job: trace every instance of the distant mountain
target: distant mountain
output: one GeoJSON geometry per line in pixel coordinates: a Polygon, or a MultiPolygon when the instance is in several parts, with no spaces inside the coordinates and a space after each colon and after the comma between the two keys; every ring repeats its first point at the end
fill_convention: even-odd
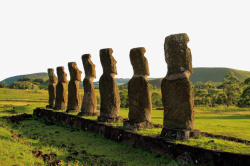
{"type": "Polygon", "coordinates": [[[10,77],[3,80],[1,82],[5,81],[6,84],[12,83],[16,81],[18,81],[19,78],[23,77],[27,77],[42,78],[49,79],[48,74],[49,73],[43,72],[41,73],[35,73],[31,74],[21,75],[10,77]]]}
{"type": "MultiPolygon", "coordinates": [[[[238,79],[242,81],[243,81],[247,78],[250,78],[250,71],[245,71],[233,69],[227,68],[193,68],[193,73],[190,77],[190,81],[193,83],[199,82],[200,81],[205,83],[206,82],[210,80],[210,81],[217,82],[222,82],[224,78],[228,73],[233,72],[238,79]]],[[[148,80],[150,84],[159,88],[161,87],[161,84],[162,78],[157,78],[159,79],[149,80],[148,80]]],[[[127,86],[128,83],[127,83],[123,85],[126,86],[127,86]]]]}

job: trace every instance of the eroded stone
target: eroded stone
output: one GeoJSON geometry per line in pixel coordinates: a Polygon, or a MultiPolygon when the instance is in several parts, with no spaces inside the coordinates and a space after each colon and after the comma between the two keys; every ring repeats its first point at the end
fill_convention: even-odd
{"type": "Polygon", "coordinates": [[[190,131],[194,130],[194,94],[193,89],[189,80],[189,76],[193,73],[192,65],[192,61],[191,52],[187,45],[189,41],[187,34],[177,34],[166,37],[164,47],[165,55],[165,59],[168,65],[168,71],[166,77],[162,80],[161,84],[162,96],[162,100],[164,108],[164,120],[163,124],[164,128],[162,131],[162,135],[170,134],[169,138],[175,138],[174,134],[171,137],[171,133],[181,133],[185,133],[179,138],[188,139],[190,131]],[[176,132],[171,132],[175,130],[179,130],[176,132]],[[184,130],[186,132],[180,132],[184,130]]]}
{"type": "Polygon", "coordinates": [[[168,70],[166,78],[171,79],[171,77],[176,77],[171,80],[175,79],[178,79],[177,75],[178,76],[182,78],[184,76],[189,78],[190,74],[192,74],[193,73],[192,62],[191,50],[188,48],[187,43],[189,42],[189,38],[187,34],[183,33],[181,34],[177,34],[171,35],[165,38],[165,42],[164,46],[165,56],[166,63],[168,64],[168,70]]]}
{"type": "Polygon", "coordinates": [[[57,70],[58,82],[56,86],[56,97],[55,108],[53,109],[58,110],[66,110],[67,106],[67,95],[65,86],[67,82],[67,75],[64,70],[64,67],[62,66],[58,67],[57,66],[57,70]]]}
{"type": "Polygon", "coordinates": [[[84,95],[82,103],[81,112],[77,115],[82,116],[93,116],[97,115],[96,111],[97,107],[97,101],[93,84],[93,81],[96,76],[95,65],[92,63],[90,54],[85,54],[82,56],[82,60],[85,72],[85,77],[83,81],[84,93],[84,95]]]}
{"type": "Polygon", "coordinates": [[[119,116],[120,102],[119,90],[114,77],[117,73],[116,65],[116,61],[112,55],[113,51],[111,48],[106,48],[108,49],[104,49],[100,50],[100,56],[101,62],[103,69],[103,73],[99,81],[99,86],[101,101],[100,112],[100,116],[98,119],[103,121],[103,119],[112,118],[121,120],[120,119],[122,118],[116,118],[119,116]]]}
{"type": "MultiPolygon", "coordinates": [[[[148,126],[146,125],[138,125],[138,123],[140,123],[147,124],[144,122],[149,122],[151,119],[152,106],[151,99],[151,95],[150,86],[148,82],[147,78],[149,74],[148,62],[144,54],[146,52],[145,48],[142,47],[138,48],[131,49],[130,54],[130,60],[133,67],[134,73],[134,74],[131,80],[129,81],[128,86],[129,108],[129,121],[135,123],[135,126],[148,126]]],[[[139,127],[134,127],[137,128],[139,127]]]]}
{"type": "Polygon", "coordinates": [[[56,87],[57,79],[54,73],[54,69],[53,68],[49,68],[48,70],[49,80],[49,84],[48,88],[49,94],[49,105],[45,106],[48,108],[53,108],[55,107],[56,93],[56,87]]]}
{"type": "Polygon", "coordinates": [[[79,83],[81,80],[81,76],[82,72],[78,69],[76,62],[69,62],[68,65],[69,70],[70,74],[70,79],[68,87],[68,98],[67,111],[65,112],[80,112],[81,100],[81,98],[79,90],[79,83]]]}

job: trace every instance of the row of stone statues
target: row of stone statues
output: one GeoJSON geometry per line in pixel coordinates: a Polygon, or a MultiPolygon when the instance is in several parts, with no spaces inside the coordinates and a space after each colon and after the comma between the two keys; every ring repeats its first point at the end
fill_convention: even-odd
{"type": "MultiPolygon", "coordinates": [[[[161,135],[171,138],[177,137],[186,139],[191,135],[195,135],[194,124],[194,93],[188,77],[193,73],[191,52],[187,45],[189,41],[187,34],[176,34],[166,37],[164,47],[165,55],[165,59],[168,65],[168,71],[166,76],[162,81],[161,86],[162,96],[162,100],[164,108],[164,118],[163,127],[161,135]]],[[[96,78],[95,66],[92,62],[90,53],[82,56],[82,60],[85,72],[85,77],[83,81],[84,91],[84,95],[82,105],[79,90],[79,83],[81,80],[81,72],[77,67],[75,62],[68,63],[70,75],[70,81],[68,87],[68,102],[66,95],[65,85],[67,82],[66,76],[68,75],[64,72],[64,67],[57,67],[58,84],[53,69],[48,69],[50,81],[49,88],[49,108],[53,108],[59,110],[63,110],[67,108],[67,112],[79,112],[79,116],[91,116],[96,115],[97,102],[92,79],[96,78]]],[[[131,49],[130,54],[130,60],[134,71],[134,75],[128,83],[129,111],[129,120],[123,122],[125,128],[131,129],[148,128],[152,128],[153,124],[150,122],[152,109],[150,87],[147,78],[149,75],[149,69],[147,60],[144,54],[146,51],[144,47],[131,49]]],[[[99,81],[99,88],[101,101],[100,106],[100,116],[98,116],[98,121],[103,122],[119,122],[123,120],[119,115],[120,103],[119,90],[114,77],[117,75],[116,62],[112,54],[113,50],[110,48],[100,50],[100,58],[103,69],[103,73],[99,81]]]]}

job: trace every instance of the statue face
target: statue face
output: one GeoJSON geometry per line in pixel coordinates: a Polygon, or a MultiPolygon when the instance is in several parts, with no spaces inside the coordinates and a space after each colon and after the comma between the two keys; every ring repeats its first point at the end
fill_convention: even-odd
{"type": "Polygon", "coordinates": [[[111,58],[111,63],[110,67],[111,73],[113,73],[117,75],[117,67],[116,66],[117,62],[111,54],[110,60],[111,58]]]}
{"type": "Polygon", "coordinates": [[[117,70],[116,65],[117,62],[112,55],[113,51],[111,48],[106,48],[108,49],[104,49],[100,50],[100,55],[101,63],[103,68],[103,72],[106,74],[115,74],[115,75],[117,74],[117,70]]]}
{"type": "Polygon", "coordinates": [[[69,62],[68,65],[70,74],[71,80],[80,81],[81,81],[81,76],[82,72],[78,69],[76,62],[69,62]]]}
{"type": "Polygon", "coordinates": [[[49,67],[48,72],[50,83],[56,83],[57,81],[57,79],[54,73],[54,69],[50,68],[49,67]]]}
{"type": "Polygon", "coordinates": [[[145,48],[141,47],[137,48],[131,49],[130,54],[130,60],[133,67],[134,73],[134,75],[142,75],[147,76],[149,75],[149,71],[148,62],[145,56],[144,55],[145,51],[146,52],[145,48]]]}
{"type": "Polygon", "coordinates": [[[96,78],[96,75],[95,66],[91,60],[91,56],[90,54],[86,54],[82,56],[82,59],[85,72],[86,77],[92,77],[96,78]]]}
{"type": "Polygon", "coordinates": [[[64,71],[64,67],[60,66],[62,67],[57,67],[57,71],[58,79],[59,82],[67,83],[67,75],[64,71]]]}
{"type": "Polygon", "coordinates": [[[165,56],[165,60],[168,65],[168,73],[169,75],[178,74],[182,74],[187,71],[188,71],[191,73],[193,72],[192,65],[192,58],[190,49],[189,49],[187,44],[189,41],[187,34],[176,34],[174,35],[166,36],[164,46],[165,56]]]}

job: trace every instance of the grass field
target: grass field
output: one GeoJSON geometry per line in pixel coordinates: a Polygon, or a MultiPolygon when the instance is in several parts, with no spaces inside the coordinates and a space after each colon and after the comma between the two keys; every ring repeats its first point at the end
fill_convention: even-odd
{"type": "MultiPolygon", "coordinates": [[[[0,123],[3,123],[7,128],[0,127],[0,165],[32,165],[35,163],[44,163],[43,159],[35,158],[32,154],[32,150],[37,149],[41,150],[46,154],[57,154],[56,160],[61,160],[62,165],[74,165],[78,162],[79,165],[96,162],[100,164],[103,162],[107,164],[114,163],[128,165],[139,165],[140,162],[146,165],[160,165],[172,162],[177,162],[164,157],[159,156],[110,141],[90,133],[79,131],[71,131],[71,129],[59,126],[48,126],[34,120],[24,121],[19,125],[7,123],[5,119],[0,118],[0,123]],[[17,135],[20,134],[23,139],[18,139],[9,132],[8,128],[13,130],[17,135]],[[83,149],[88,152],[89,156],[80,153],[83,149]],[[108,149],[113,153],[107,154],[107,149],[111,147],[115,149],[108,149]],[[79,153],[76,157],[73,152],[79,153]],[[150,158],[150,161],[144,160],[146,158],[150,158]],[[37,139],[33,139],[35,133],[37,139]],[[67,147],[59,147],[63,144],[67,147]],[[144,161],[137,161],[141,158],[144,161]],[[96,160],[94,156],[98,156],[96,160]],[[125,148],[124,151],[120,149],[125,148]],[[124,164],[124,159],[126,159],[124,164]]],[[[250,140],[250,109],[239,108],[235,107],[197,107],[195,110],[195,128],[204,132],[250,140]]],[[[27,113],[32,114],[34,108],[47,106],[48,100],[48,92],[43,90],[36,91],[26,90],[0,89],[0,117],[6,116],[10,116],[9,110],[15,110],[17,114],[27,113]]],[[[250,145],[206,137],[201,137],[198,139],[192,139],[183,142],[179,141],[174,141],[177,143],[187,144],[217,150],[228,151],[238,153],[250,154],[250,145]]],[[[152,110],[152,122],[158,124],[163,124],[163,110],[152,110]]],[[[161,129],[149,129],[145,130],[135,131],[145,135],[150,135],[154,137],[160,135],[161,129]]],[[[120,115],[127,119],[128,116],[128,109],[120,109],[120,115]]],[[[112,124],[120,128],[123,125],[122,124],[112,124]]],[[[97,117],[89,117],[91,119],[96,121],[97,117]]],[[[96,90],[96,95],[99,96],[98,90],[96,90]]],[[[83,88],[81,92],[83,95],[83,88]]]]}

